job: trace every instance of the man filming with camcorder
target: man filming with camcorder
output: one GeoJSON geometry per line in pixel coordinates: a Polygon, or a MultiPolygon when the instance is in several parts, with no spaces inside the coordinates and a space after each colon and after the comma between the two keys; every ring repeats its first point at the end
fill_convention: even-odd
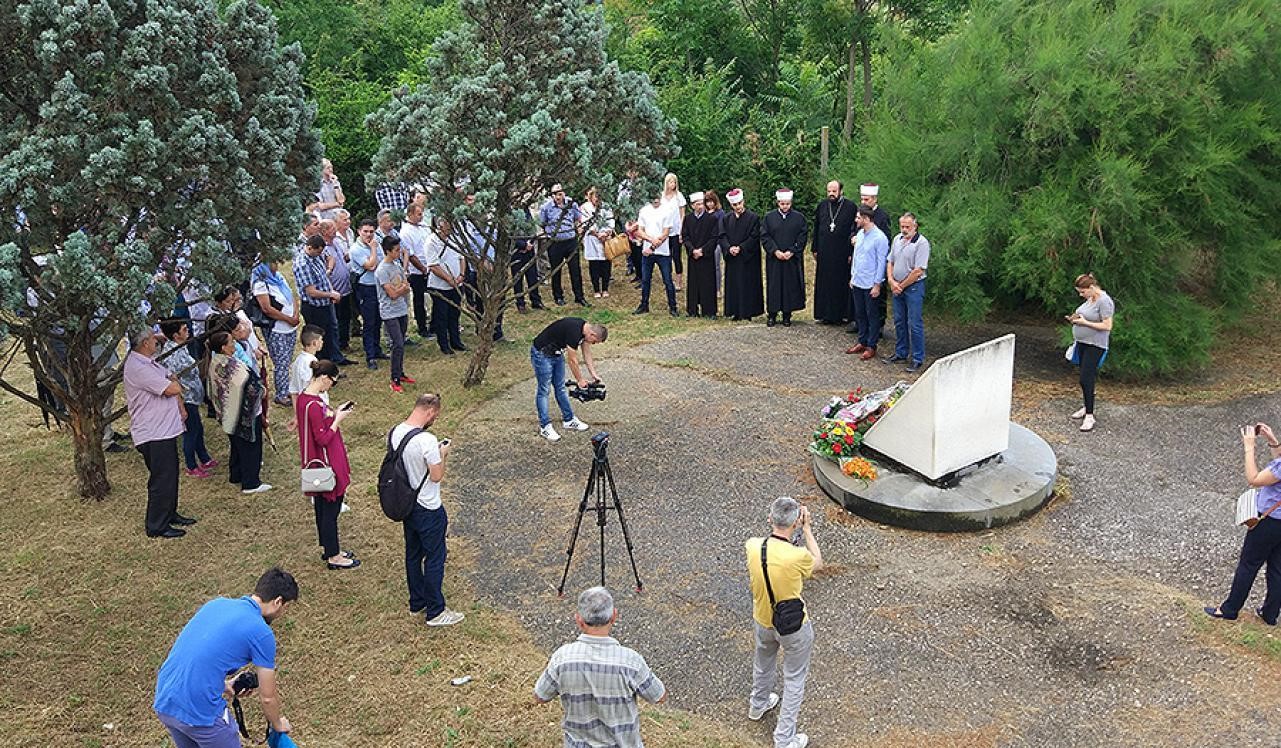
{"type": "Polygon", "coordinates": [[[540,436],[553,443],[561,438],[552,425],[549,412],[549,394],[553,387],[563,419],[562,427],[575,431],[586,431],[590,427],[574,416],[565,384],[565,367],[566,361],[578,392],[599,392],[589,398],[579,396],[582,400],[604,398],[604,386],[596,370],[591,346],[607,339],[607,328],[603,325],[587,323],[583,318],[567,317],[551,323],[534,339],[531,349],[531,362],[537,379],[536,407],[540,425],[540,436]],[[590,382],[584,375],[579,363],[579,350],[591,378],[590,382]]]}

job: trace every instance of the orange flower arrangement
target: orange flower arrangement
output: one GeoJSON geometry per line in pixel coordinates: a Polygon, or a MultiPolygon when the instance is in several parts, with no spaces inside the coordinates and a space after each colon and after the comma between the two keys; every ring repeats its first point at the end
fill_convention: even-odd
{"type": "Polygon", "coordinates": [[[871,462],[864,458],[857,457],[842,461],[841,468],[842,472],[847,476],[867,481],[874,480],[877,478],[877,471],[875,467],[871,462]]]}

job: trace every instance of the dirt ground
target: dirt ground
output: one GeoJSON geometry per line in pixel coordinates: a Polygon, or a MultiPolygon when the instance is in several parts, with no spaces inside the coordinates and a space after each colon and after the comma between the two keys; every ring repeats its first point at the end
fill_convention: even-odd
{"type": "MultiPolygon", "coordinates": [[[[645,591],[636,594],[619,525],[612,515],[606,525],[607,582],[619,598],[618,638],[641,652],[670,687],[673,704],[740,730],[748,741],[766,746],[774,718],[755,724],[745,720],[752,643],[743,539],[764,532],[766,503],[778,494],[800,496],[818,512],[817,535],[829,567],[805,587],[818,638],[800,725],[819,746],[1181,746],[1210,741],[1276,746],[1281,717],[1276,635],[1247,614],[1233,624],[1206,621],[1199,609],[1225,595],[1241,540],[1229,517],[1241,485],[1238,422],[1275,419],[1281,400],[1277,392],[1188,404],[1142,404],[1131,389],[1105,379],[1100,386],[1097,431],[1080,435],[1066,415],[1079,406],[1079,393],[1051,330],[1018,327],[1015,419],[1045,437],[1059,457],[1059,495],[1044,511],[1022,524],[978,534],[935,535],[879,526],[846,513],[819,491],[806,465],[805,440],[828,396],[857,386],[882,387],[909,375],[879,362],[859,362],[841,352],[852,340],[839,328],[810,324],[770,329],[759,323],[720,327],[631,348],[610,358],[601,371],[610,387],[607,401],[575,405],[577,416],[611,435],[610,455],[645,591]]],[[[459,489],[455,531],[478,549],[473,582],[483,603],[514,613],[547,651],[572,636],[573,595],[597,581],[599,537],[593,514],[585,517],[563,600],[557,594],[568,538],[592,459],[586,434],[569,434],[557,444],[522,438],[488,455],[472,451],[454,468],[469,481],[459,489]]],[[[460,433],[471,442],[514,422],[522,432],[535,429],[530,380],[495,398],[470,417],[460,433]]],[[[931,359],[1012,329],[927,330],[931,359]]],[[[1262,598],[1261,579],[1250,606],[1262,598]]]]}

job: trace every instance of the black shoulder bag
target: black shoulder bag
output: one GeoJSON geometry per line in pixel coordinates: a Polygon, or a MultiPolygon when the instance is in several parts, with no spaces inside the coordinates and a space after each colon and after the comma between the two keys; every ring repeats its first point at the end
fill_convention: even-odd
{"type": "Polygon", "coordinates": [[[798,631],[804,623],[806,614],[804,601],[799,598],[794,598],[776,602],[769,577],[767,559],[767,543],[769,538],[767,537],[762,541],[761,552],[761,560],[764,579],[772,610],[772,620],[773,628],[781,635],[789,635],[798,631]]]}

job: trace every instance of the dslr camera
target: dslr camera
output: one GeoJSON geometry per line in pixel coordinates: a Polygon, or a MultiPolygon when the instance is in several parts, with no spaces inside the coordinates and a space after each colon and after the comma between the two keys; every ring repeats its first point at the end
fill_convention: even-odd
{"type": "Polygon", "coordinates": [[[579,387],[576,382],[571,381],[566,382],[567,394],[571,397],[585,403],[594,400],[604,400],[606,397],[606,392],[605,383],[598,381],[591,382],[584,388],[579,387]]]}

